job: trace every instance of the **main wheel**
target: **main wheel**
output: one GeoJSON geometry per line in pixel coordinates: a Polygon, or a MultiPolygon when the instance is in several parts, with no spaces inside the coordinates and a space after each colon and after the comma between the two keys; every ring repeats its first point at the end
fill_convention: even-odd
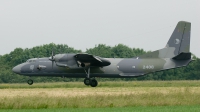
{"type": "Polygon", "coordinates": [[[92,79],[90,84],[92,88],[93,87],[96,87],[98,85],[98,81],[97,83],[96,79],[92,79]]]}
{"type": "Polygon", "coordinates": [[[30,79],[26,82],[30,85],[34,84],[33,83],[33,80],[30,79]]]}
{"type": "Polygon", "coordinates": [[[89,79],[91,78],[85,78],[84,81],[85,86],[86,85],[90,85],[91,80],[89,79]]]}

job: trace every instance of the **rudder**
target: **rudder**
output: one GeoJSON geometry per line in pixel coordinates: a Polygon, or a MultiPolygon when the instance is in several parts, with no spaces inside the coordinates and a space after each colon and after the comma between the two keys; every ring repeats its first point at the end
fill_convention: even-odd
{"type": "Polygon", "coordinates": [[[174,50],[174,54],[175,56],[178,55],[183,52],[187,53],[190,52],[190,37],[191,27],[191,23],[189,22],[182,21],[178,22],[178,23],[171,36],[166,46],[166,48],[174,47],[175,48],[174,50]]]}

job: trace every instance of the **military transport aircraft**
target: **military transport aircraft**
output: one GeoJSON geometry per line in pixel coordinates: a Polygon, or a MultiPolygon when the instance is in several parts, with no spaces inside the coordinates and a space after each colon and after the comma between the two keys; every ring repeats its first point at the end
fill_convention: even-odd
{"type": "MultiPolygon", "coordinates": [[[[145,75],[149,73],[161,71],[175,68],[179,67],[186,66],[192,61],[191,57],[190,48],[190,36],[191,24],[190,22],[180,21],[177,25],[168,42],[166,46],[162,49],[158,50],[139,56],[132,58],[104,58],[97,56],[89,54],[83,53],[73,54],[75,53],[63,54],[56,54],[54,57],[53,51],[51,57],[37,58],[30,59],[23,63],[14,67],[12,71],[18,74],[28,76],[44,76],[61,77],[65,77],[84,78],[84,84],[89,85],[93,87],[97,87],[98,83],[95,78],[96,77],[117,78],[121,78],[136,77],[145,75]]],[[[30,79],[26,82],[30,85],[33,85],[33,80],[30,79]]]]}

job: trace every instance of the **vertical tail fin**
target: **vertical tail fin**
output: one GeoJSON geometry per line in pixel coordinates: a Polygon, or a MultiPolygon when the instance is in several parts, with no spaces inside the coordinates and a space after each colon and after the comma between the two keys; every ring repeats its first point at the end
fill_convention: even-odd
{"type": "MultiPolygon", "coordinates": [[[[191,24],[190,22],[180,21],[177,25],[172,34],[166,46],[165,47],[165,48],[155,51],[145,54],[141,56],[138,57],[142,58],[171,58],[175,57],[181,53],[188,53],[190,52],[190,38],[191,28],[191,24]]],[[[181,57],[183,57],[183,54],[182,55],[181,57]]],[[[178,57],[180,58],[180,56],[178,57]]],[[[185,57],[185,54],[184,55],[185,57]]]]}
{"type": "Polygon", "coordinates": [[[182,21],[178,22],[178,23],[168,42],[166,46],[166,48],[170,48],[171,47],[175,48],[174,53],[175,56],[181,53],[182,52],[188,53],[190,50],[190,35],[191,27],[191,23],[182,21]]]}

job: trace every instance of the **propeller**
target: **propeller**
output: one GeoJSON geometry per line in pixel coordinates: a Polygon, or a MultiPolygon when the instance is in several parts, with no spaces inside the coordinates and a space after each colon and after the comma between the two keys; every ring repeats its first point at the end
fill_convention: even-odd
{"type": "Polygon", "coordinates": [[[53,69],[55,58],[54,57],[54,53],[52,49],[52,54],[50,58],[49,56],[49,60],[52,61],[52,69],[53,69]]]}

